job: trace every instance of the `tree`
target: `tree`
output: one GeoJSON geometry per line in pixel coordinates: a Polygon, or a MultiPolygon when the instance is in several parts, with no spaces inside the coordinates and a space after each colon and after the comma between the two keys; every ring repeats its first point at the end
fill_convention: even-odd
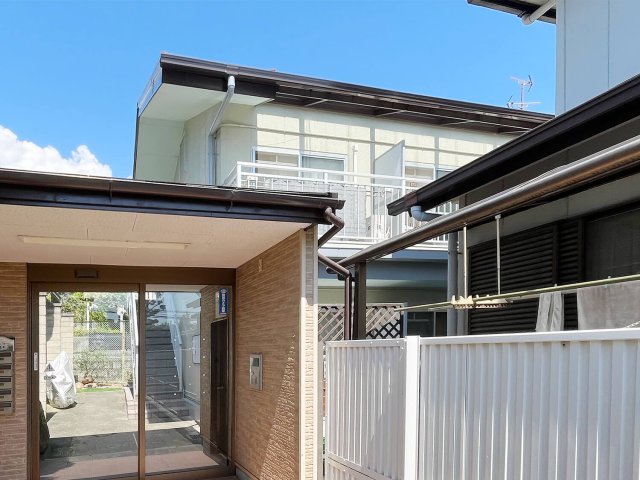
{"type": "Polygon", "coordinates": [[[105,368],[107,364],[107,357],[104,351],[99,349],[87,349],[80,352],[74,356],[74,360],[75,368],[82,373],[83,379],[89,381],[89,383],[93,382],[96,374],[100,370],[105,368]]]}
{"type": "Polygon", "coordinates": [[[68,313],[72,313],[74,318],[74,323],[86,324],[87,318],[87,311],[89,311],[89,321],[92,323],[102,323],[108,321],[104,310],[100,309],[92,308],[94,301],[94,297],[88,297],[82,292],[65,293],[62,298],[62,311],[68,313]]]}

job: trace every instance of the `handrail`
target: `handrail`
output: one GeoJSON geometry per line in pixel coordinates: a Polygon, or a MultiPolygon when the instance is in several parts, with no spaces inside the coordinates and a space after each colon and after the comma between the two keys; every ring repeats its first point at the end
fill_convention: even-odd
{"type": "MultiPolygon", "coordinates": [[[[383,174],[372,174],[352,172],[346,171],[328,170],[304,167],[294,167],[285,165],[264,163],[248,162],[237,162],[235,167],[244,167],[276,170],[280,170],[304,173],[316,173],[334,175],[349,176],[373,179],[385,179],[396,180],[401,182],[412,181],[416,181],[427,184],[434,180],[411,177],[385,175],[383,174]]],[[[433,164],[423,164],[427,166],[433,164]]]]}

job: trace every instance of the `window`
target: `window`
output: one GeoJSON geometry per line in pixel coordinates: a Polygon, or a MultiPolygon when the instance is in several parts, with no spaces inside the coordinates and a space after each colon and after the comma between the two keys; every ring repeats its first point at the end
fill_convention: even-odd
{"type": "Polygon", "coordinates": [[[436,171],[436,179],[442,178],[444,176],[454,170],[452,169],[448,169],[438,168],[436,171]]]}
{"type": "MultiPolygon", "coordinates": [[[[328,171],[344,172],[345,168],[345,156],[330,154],[300,152],[292,150],[261,148],[256,148],[254,155],[254,162],[259,163],[273,165],[284,165],[288,167],[300,168],[307,168],[328,171]]],[[[302,172],[298,170],[289,170],[285,169],[281,170],[269,168],[267,169],[261,169],[257,168],[256,173],[280,176],[289,176],[296,177],[301,176],[307,178],[324,178],[324,174],[320,172],[302,172]]]]}
{"type": "Polygon", "coordinates": [[[432,180],[434,175],[434,169],[433,165],[429,164],[425,164],[414,162],[407,162],[405,165],[405,177],[409,178],[413,178],[423,180],[432,180]]]}
{"type": "Polygon", "coordinates": [[[640,208],[628,211],[614,214],[586,222],[585,229],[585,263],[587,280],[592,280],[640,273],[640,208]]]}
{"type": "MultiPolygon", "coordinates": [[[[344,172],[344,158],[338,158],[315,156],[302,154],[301,157],[301,166],[304,168],[308,168],[333,171],[344,172]]],[[[316,172],[306,172],[302,175],[309,178],[322,178],[323,174],[316,172]]]]}
{"type": "MultiPolygon", "coordinates": [[[[289,167],[298,167],[299,159],[298,155],[277,152],[257,151],[255,153],[255,162],[270,165],[283,165],[289,167]]],[[[283,169],[281,170],[268,168],[270,169],[256,169],[256,173],[281,176],[298,176],[298,172],[294,170],[287,170],[283,169]]]]}
{"type": "Polygon", "coordinates": [[[439,311],[437,312],[408,312],[407,325],[407,335],[418,335],[422,337],[426,337],[447,336],[447,315],[446,311],[439,311]]]}

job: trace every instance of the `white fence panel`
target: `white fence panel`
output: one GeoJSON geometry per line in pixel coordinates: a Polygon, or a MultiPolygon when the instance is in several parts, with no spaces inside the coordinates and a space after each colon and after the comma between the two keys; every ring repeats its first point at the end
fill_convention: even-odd
{"type": "Polygon", "coordinates": [[[407,342],[403,340],[392,340],[328,342],[326,351],[327,371],[327,430],[326,435],[327,479],[362,478],[362,474],[375,479],[409,480],[415,478],[417,423],[418,349],[416,340],[413,354],[407,355],[407,342]],[[413,430],[405,424],[410,420],[413,425],[413,430]],[[407,396],[407,390],[413,393],[407,396]]]}
{"type": "Polygon", "coordinates": [[[456,479],[470,480],[491,479],[528,479],[623,480],[640,478],[640,331],[627,330],[460,337],[421,340],[420,424],[418,477],[425,480],[456,479]]]}

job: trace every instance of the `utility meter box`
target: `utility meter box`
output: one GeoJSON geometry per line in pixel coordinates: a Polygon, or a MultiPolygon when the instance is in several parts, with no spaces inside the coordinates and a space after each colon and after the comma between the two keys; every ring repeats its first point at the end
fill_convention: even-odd
{"type": "Polygon", "coordinates": [[[250,388],[258,390],[262,390],[262,354],[251,354],[250,357],[249,385],[250,388]]]}
{"type": "Polygon", "coordinates": [[[15,381],[14,377],[15,367],[15,339],[8,337],[0,336],[0,416],[13,414],[14,410],[14,401],[15,381]]]}

